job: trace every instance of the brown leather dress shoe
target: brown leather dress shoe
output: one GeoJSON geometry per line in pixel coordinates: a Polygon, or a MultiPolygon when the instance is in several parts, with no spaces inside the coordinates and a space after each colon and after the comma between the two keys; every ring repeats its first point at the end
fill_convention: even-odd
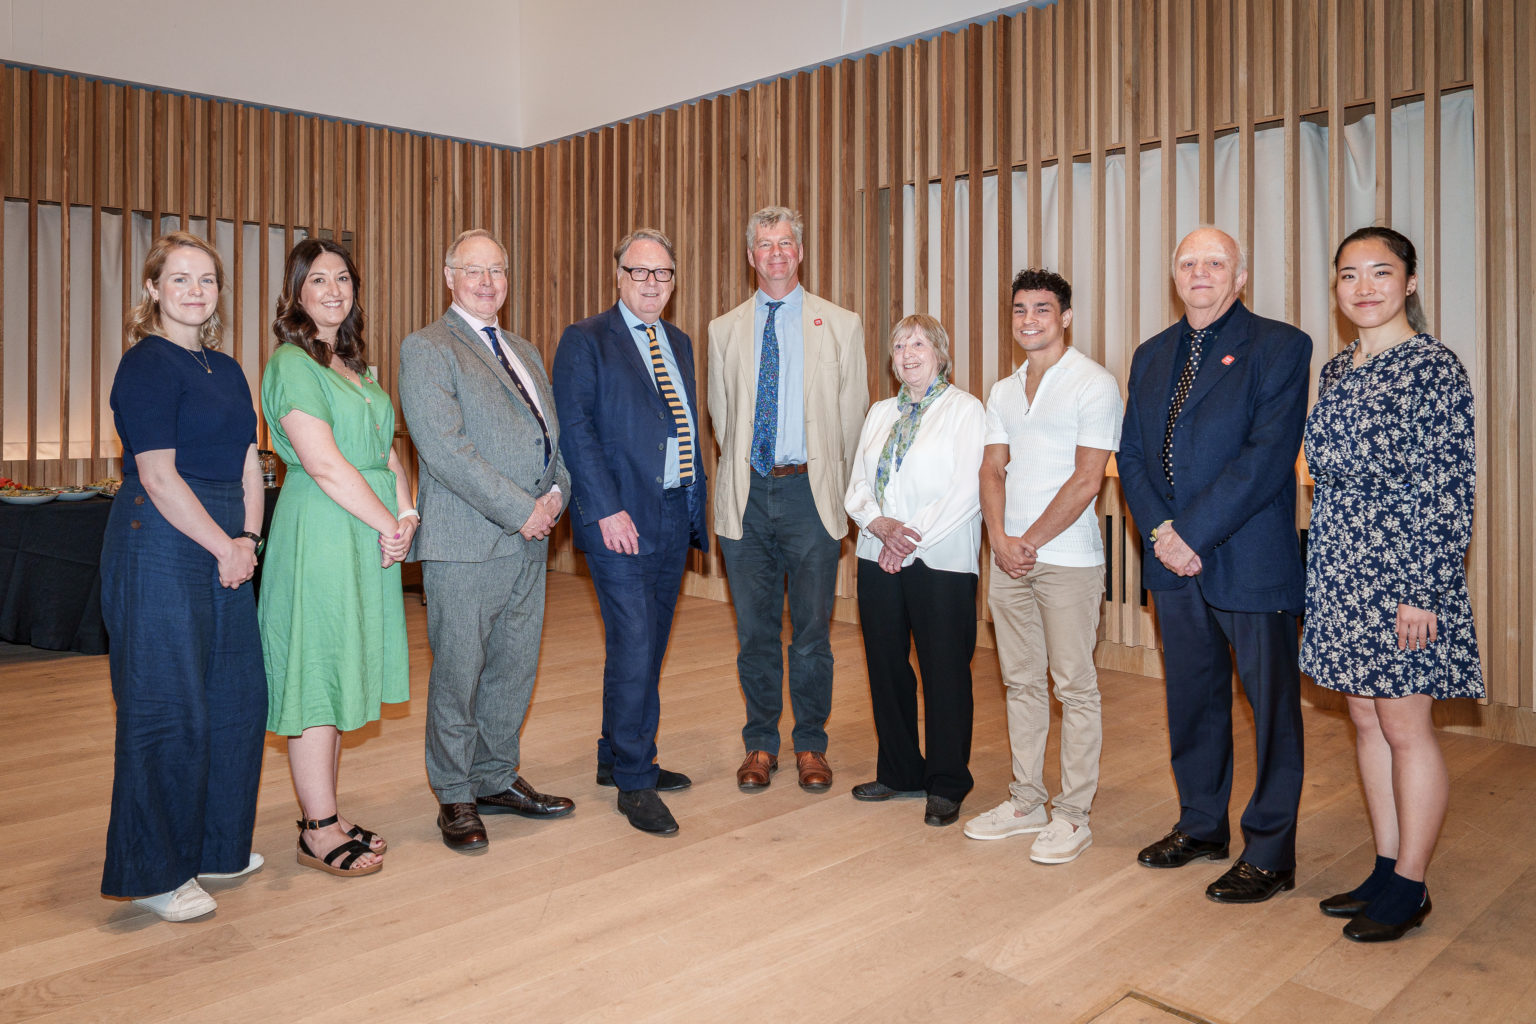
{"type": "Polygon", "coordinates": [[[488,837],[474,803],[441,803],[437,822],[443,841],[448,848],[463,852],[488,847],[488,837]]]}
{"type": "Polygon", "coordinates": [[[508,789],[498,793],[476,797],[476,805],[479,810],[487,814],[516,814],[531,818],[553,818],[569,814],[574,808],[574,802],[568,798],[548,795],[538,792],[520,775],[508,789]]]}
{"type": "Polygon", "coordinates": [[[778,756],[759,750],[754,750],[748,752],[736,774],[739,789],[745,792],[759,791],[768,787],[773,773],[778,769],[778,756]]]}
{"type": "Polygon", "coordinates": [[[796,757],[800,788],[810,792],[818,793],[827,791],[832,783],[832,772],[824,753],[811,751],[797,751],[796,757]]]}

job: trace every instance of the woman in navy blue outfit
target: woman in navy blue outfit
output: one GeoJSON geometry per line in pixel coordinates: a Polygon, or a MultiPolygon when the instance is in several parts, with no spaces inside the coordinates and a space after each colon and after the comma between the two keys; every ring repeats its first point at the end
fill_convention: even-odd
{"type": "Polygon", "coordinates": [[[1316,481],[1308,548],[1306,614],[1300,665],[1321,686],[1346,693],[1377,857],[1372,874],[1360,886],[1320,902],[1329,916],[1350,918],[1343,933],[1355,941],[1393,941],[1423,922],[1432,909],[1424,878],[1448,804],[1448,777],[1430,714],[1435,699],[1482,697],[1484,689],[1465,575],[1475,484],[1473,398],[1466,372],[1457,357],[1429,334],[1418,302],[1415,248],[1406,237],[1387,227],[1365,227],[1346,237],[1335,255],[1335,295],[1339,308],[1358,329],[1358,339],[1324,365],[1305,432],[1306,458],[1316,481]]]}
{"type": "Polygon", "coordinates": [[[266,688],[251,580],[263,514],[262,479],[255,447],[256,420],[248,383],[237,361],[218,352],[224,272],[216,251],[199,237],[179,232],[159,238],[148,253],[143,272],[145,294],[125,326],[129,342],[111,389],[111,405],[123,452],[123,481],[110,515],[102,553],[102,610],[110,641],[110,672],[117,713],[113,792],[102,893],[132,901],[172,922],[210,914],[217,906],[198,879],[238,877],[262,865],[251,846],[264,731],[266,688]]]}

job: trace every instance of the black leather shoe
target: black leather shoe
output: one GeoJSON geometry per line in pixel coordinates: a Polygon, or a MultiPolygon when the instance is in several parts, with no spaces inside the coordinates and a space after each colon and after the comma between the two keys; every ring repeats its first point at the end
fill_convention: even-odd
{"type": "MultiPolygon", "coordinates": [[[[659,791],[675,791],[687,789],[692,785],[691,778],[684,774],[659,767],[658,776],[655,788],[659,791]]],[[[596,785],[610,787],[616,786],[613,776],[613,765],[598,763],[596,777],[596,785]]]]}
{"type": "Polygon", "coordinates": [[[488,837],[474,803],[441,803],[437,823],[446,846],[457,851],[467,851],[485,848],[488,844],[488,837]]]}
{"type": "Polygon", "coordinates": [[[567,815],[574,809],[574,802],[568,798],[547,795],[535,791],[525,778],[519,776],[513,783],[511,788],[498,793],[476,797],[476,806],[484,814],[516,814],[531,818],[552,818],[567,815]]]}
{"type": "Polygon", "coordinates": [[[903,791],[895,789],[876,780],[859,784],[852,787],[851,794],[856,800],[872,802],[888,800],[894,798],[920,798],[926,795],[923,790],[911,791],[903,791]]]}
{"type": "Polygon", "coordinates": [[[1377,942],[1394,941],[1402,937],[1409,931],[1422,925],[1432,909],[1432,904],[1426,891],[1423,904],[1413,916],[1406,921],[1395,925],[1388,925],[1369,918],[1362,912],[1350,920],[1343,928],[1343,936],[1357,942],[1377,942]]]}
{"type": "Polygon", "coordinates": [[[617,809],[626,816],[633,827],[644,832],[659,835],[671,835],[679,832],[678,824],[654,788],[639,790],[618,792],[617,809]]]}
{"type": "Polygon", "coordinates": [[[961,802],[934,795],[928,795],[926,803],[924,820],[927,825],[940,827],[952,824],[958,820],[961,802]]]}
{"type": "Polygon", "coordinates": [[[1334,917],[1350,918],[1362,912],[1368,904],[1368,900],[1353,897],[1348,891],[1327,898],[1319,902],[1319,907],[1323,914],[1334,917]]]}
{"type": "Polygon", "coordinates": [[[1156,868],[1171,868],[1180,867],[1199,857],[1207,857],[1214,861],[1226,860],[1229,855],[1228,843],[1224,841],[1214,841],[1198,840],[1175,828],[1160,840],[1142,849],[1138,855],[1138,862],[1144,866],[1156,868]]]}
{"type": "Polygon", "coordinates": [[[1206,889],[1206,896],[1214,902],[1242,904],[1264,902],[1280,892],[1295,888],[1295,869],[1284,871],[1271,871],[1259,868],[1240,858],[1236,863],[1206,889]]]}

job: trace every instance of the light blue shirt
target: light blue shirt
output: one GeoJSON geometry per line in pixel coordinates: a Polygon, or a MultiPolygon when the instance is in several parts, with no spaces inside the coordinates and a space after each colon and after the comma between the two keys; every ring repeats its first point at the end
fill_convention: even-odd
{"type": "MultiPolygon", "coordinates": [[[[798,285],[786,296],[775,314],[775,332],[779,353],[778,420],[774,461],[776,465],[804,464],[807,460],[805,433],[804,395],[803,286],[798,285]]],[[[754,295],[754,366],[761,366],[763,337],[768,315],[767,303],[773,301],[760,288],[754,295]]]]}
{"type": "MultiPolygon", "coordinates": [[[[700,467],[700,457],[697,440],[698,434],[688,402],[686,385],[683,380],[663,323],[659,320],[654,324],[663,361],[669,377],[680,398],[694,442],[694,473],[697,480],[700,467]]],[[[629,328],[643,363],[650,371],[655,385],[655,375],[650,356],[650,341],[644,330],[645,324],[620,300],[617,307],[629,328]]],[[[671,489],[681,485],[679,440],[675,435],[668,438],[663,478],[664,488],[671,489]]]]}

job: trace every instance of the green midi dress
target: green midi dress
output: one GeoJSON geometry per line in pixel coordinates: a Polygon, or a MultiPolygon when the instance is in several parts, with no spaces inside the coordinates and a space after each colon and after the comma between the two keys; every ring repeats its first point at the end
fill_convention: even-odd
{"type": "Polygon", "coordinates": [[[397,513],[396,474],[387,467],[396,416],[388,394],[365,373],[360,386],[317,362],[296,344],[281,344],[270,359],[262,378],[262,411],[271,429],[273,448],[287,465],[287,473],[268,533],[259,593],[259,617],[268,685],[267,730],[291,737],[312,726],[333,725],[345,732],[379,718],[381,702],[400,702],[409,699],[408,658],[399,563],[382,569],[378,533],[329,498],[303,468],[280,420],[295,409],[328,423],[338,448],[392,513],[397,513]]]}

